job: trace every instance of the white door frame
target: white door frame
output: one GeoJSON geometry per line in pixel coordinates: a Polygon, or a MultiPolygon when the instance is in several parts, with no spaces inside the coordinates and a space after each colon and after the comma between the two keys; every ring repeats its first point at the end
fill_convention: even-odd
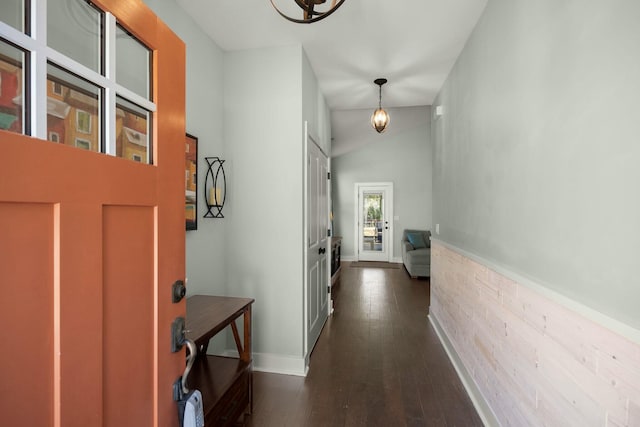
{"type": "Polygon", "coordinates": [[[389,262],[393,260],[393,210],[393,182],[370,182],[368,183],[354,183],[355,203],[355,217],[354,219],[355,239],[354,238],[357,261],[362,259],[389,262]],[[361,205],[360,194],[366,190],[380,191],[384,193],[383,201],[384,205],[383,210],[384,215],[383,219],[388,228],[383,230],[383,242],[386,252],[382,252],[377,256],[371,252],[367,252],[367,256],[363,256],[363,252],[362,243],[360,237],[362,235],[361,212],[361,205]]]}

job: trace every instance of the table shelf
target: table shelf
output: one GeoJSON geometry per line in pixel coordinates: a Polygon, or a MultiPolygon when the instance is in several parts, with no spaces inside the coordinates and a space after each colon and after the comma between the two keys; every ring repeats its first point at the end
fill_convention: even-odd
{"type": "Polygon", "coordinates": [[[251,306],[254,300],[247,298],[224,297],[195,295],[187,299],[187,316],[186,321],[187,337],[194,341],[198,349],[197,357],[187,381],[190,388],[201,390],[206,425],[222,426],[233,425],[243,413],[251,413],[253,401],[251,343],[251,306]],[[206,355],[209,340],[231,325],[239,356],[238,358],[206,355]],[[241,340],[234,321],[242,316],[244,321],[243,340],[241,340]]]}

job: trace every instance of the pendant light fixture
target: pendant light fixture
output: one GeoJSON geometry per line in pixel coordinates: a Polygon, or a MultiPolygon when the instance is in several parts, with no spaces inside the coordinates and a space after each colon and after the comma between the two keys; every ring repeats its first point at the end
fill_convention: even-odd
{"type": "Polygon", "coordinates": [[[291,22],[307,24],[319,21],[327,17],[337,10],[346,0],[332,0],[329,9],[324,11],[315,9],[316,5],[321,5],[327,2],[327,0],[285,0],[295,2],[297,6],[301,8],[303,12],[303,19],[298,19],[289,17],[278,8],[273,0],[270,0],[273,7],[280,15],[291,22]]]}
{"type": "Polygon", "coordinates": [[[375,84],[379,85],[379,106],[373,113],[371,117],[371,123],[375,130],[379,133],[384,132],[386,128],[390,121],[389,115],[381,106],[381,89],[383,84],[387,83],[387,79],[383,78],[379,78],[373,81],[375,84]]]}

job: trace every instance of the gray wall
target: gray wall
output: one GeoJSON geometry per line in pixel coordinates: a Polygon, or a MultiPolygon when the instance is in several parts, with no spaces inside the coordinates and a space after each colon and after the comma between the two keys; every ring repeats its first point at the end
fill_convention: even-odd
{"type": "Polygon", "coordinates": [[[203,198],[204,181],[206,170],[205,156],[218,156],[225,159],[226,155],[223,143],[223,52],[174,1],[160,0],[145,0],[145,3],[186,43],[186,131],[199,138],[198,157],[198,231],[186,231],[186,252],[187,284],[188,294],[224,294],[226,286],[226,253],[224,244],[226,239],[225,219],[203,219],[206,210],[203,198]]]}
{"type": "Polygon", "coordinates": [[[334,235],[343,237],[342,256],[347,259],[354,259],[357,254],[357,242],[354,242],[355,226],[355,193],[354,184],[358,182],[392,182],[394,186],[394,216],[400,217],[398,221],[393,221],[394,231],[393,256],[397,261],[401,260],[400,239],[403,228],[429,229],[432,222],[432,150],[430,132],[430,107],[411,107],[399,109],[388,109],[391,118],[390,127],[401,120],[394,120],[400,114],[417,116],[418,120],[407,120],[411,125],[399,132],[377,134],[371,127],[371,137],[364,147],[340,156],[332,158],[332,196],[334,219],[334,235]]]}
{"type": "Polygon", "coordinates": [[[321,93],[317,79],[313,70],[305,53],[303,51],[302,60],[302,81],[303,121],[308,122],[308,130],[325,154],[329,157],[331,153],[331,132],[330,111],[323,94],[321,93]]]}
{"type": "Polygon", "coordinates": [[[491,0],[434,104],[444,106],[444,115],[433,122],[434,160],[434,225],[440,223],[440,239],[512,271],[635,328],[640,328],[640,281],[637,271],[640,241],[640,105],[637,98],[640,93],[640,2],[633,0],[583,2],[565,1],[491,0]]]}
{"type": "Polygon", "coordinates": [[[303,116],[314,116],[317,111],[315,98],[303,104],[303,70],[304,54],[300,45],[230,52],[225,55],[225,139],[232,161],[231,193],[235,199],[228,216],[229,234],[227,263],[230,294],[255,298],[253,330],[255,352],[303,359],[303,161],[303,116]]]}

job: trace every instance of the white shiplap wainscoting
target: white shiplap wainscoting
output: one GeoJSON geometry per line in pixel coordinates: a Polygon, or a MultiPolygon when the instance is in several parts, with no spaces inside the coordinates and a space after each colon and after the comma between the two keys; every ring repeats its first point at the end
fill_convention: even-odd
{"type": "Polygon", "coordinates": [[[522,284],[499,273],[484,263],[438,241],[432,241],[430,318],[448,349],[453,361],[464,365],[457,367],[459,373],[470,377],[462,380],[475,383],[466,388],[472,393],[479,391],[480,395],[472,396],[480,411],[488,404],[491,414],[484,413],[484,419],[505,426],[640,426],[640,345],[527,285],[522,284]]]}

